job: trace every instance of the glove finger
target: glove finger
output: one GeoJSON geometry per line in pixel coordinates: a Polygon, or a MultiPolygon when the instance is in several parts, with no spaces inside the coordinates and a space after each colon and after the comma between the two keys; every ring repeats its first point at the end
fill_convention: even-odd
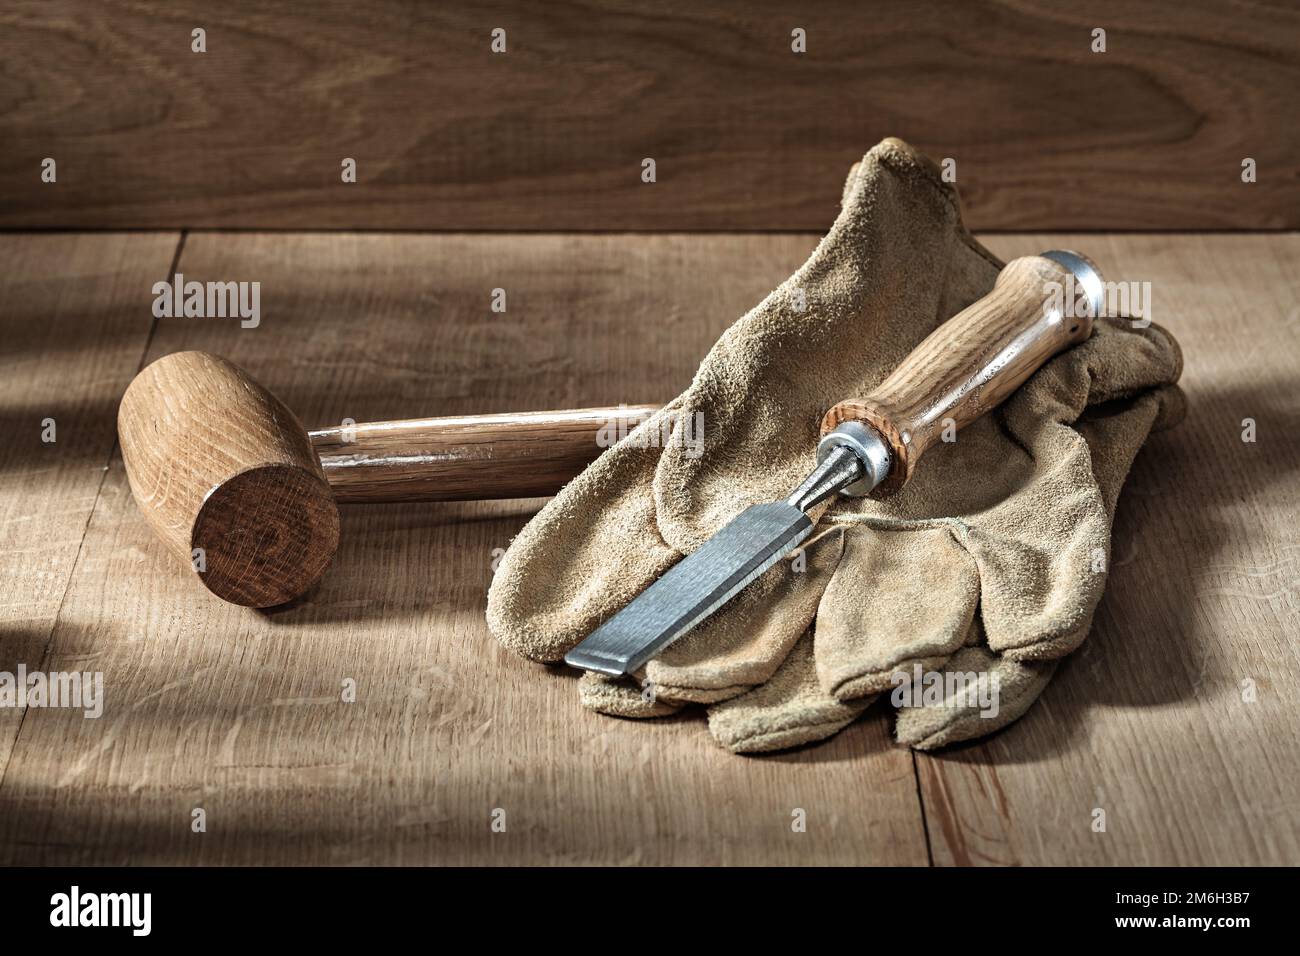
{"type": "Polygon", "coordinates": [[[1153,394],[1159,397],[1160,405],[1160,411],[1152,428],[1152,433],[1168,430],[1180,424],[1186,417],[1188,409],[1186,396],[1178,385],[1171,385],[1158,388],[1153,394]]]}
{"type": "Polygon", "coordinates": [[[585,672],[578,682],[580,703],[587,709],[611,716],[627,718],[654,718],[668,716],[681,710],[682,706],[659,700],[652,686],[639,687],[634,678],[616,678],[594,672],[585,672]]]}
{"type": "Polygon", "coordinates": [[[1161,388],[1146,394],[1117,409],[1110,403],[1089,408],[1076,426],[1088,445],[1093,474],[1102,493],[1106,510],[1113,520],[1119,494],[1138,452],[1150,433],[1169,425],[1170,419],[1179,419],[1185,412],[1185,399],[1180,389],[1175,385],[1161,388]]]}
{"type": "Polygon", "coordinates": [[[1036,455],[1035,476],[1017,498],[990,509],[970,538],[970,550],[979,566],[982,588],[981,616],[991,649],[1022,661],[1060,658],[1074,650],[1088,633],[1082,622],[1089,621],[1104,590],[1109,563],[1110,531],[1120,491],[1138,451],[1167,408],[1180,409],[1183,395],[1174,385],[1130,399],[1091,407],[1073,428],[1061,425],[1052,453],[1036,455]]]}
{"type": "Polygon", "coordinates": [[[967,540],[982,580],[981,616],[990,649],[1023,661],[1057,658],[1073,650],[1086,635],[1084,623],[1090,619],[1104,589],[1111,521],[1119,490],[1134,457],[1167,405],[1173,418],[1181,407],[1181,393],[1170,389],[1182,370],[1181,350],[1171,336],[1157,325],[1138,330],[1119,320],[1099,320],[1089,341],[1052,361],[1008,401],[1002,420],[1028,461],[1026,476],[1013,494],[985,511],[967,540]],[[1085,421],[1100,423],[1091,428],[1093,443],[1083,433],[1085,421]]]}
{"type": "Polygon", "coordinates": [[[954,520],[903,522],[893,519],[841,516],[847,528],[841,565],[825,591],[817,613],[815,643],[817,669],[823,691],[843,702],[889,689],[892,674],[918,663],[924,668],[938,667],[964,643],[980,599],[980,582],[975,563],[956,535],[964,534],[964,525],[954,520]]]}
{"type": "Polygon", "coordinates": [[[818,679],[811,632],[806,633],[796,644],[782,665],[769,681],[744,694],[708,708],[709,730],[718,743],[734,753],[755,753],[784,749],[830,737],[854,721],[870,705],[868,698],[843,702],[825,693],[818,679]]]}
{"type": "Polygon", "coordinates": [[[837,529],[804,545],[801,556],[780,562],[745,588],[729,604],[647,664],[643,674],[659,701],[712,703],[736,696],[770,679],[813,620],[822,595],[837,568],[843,549],[843,532],[837,529]]]}
{"type": "Polygon", "coordinates": [[[931,750],[961,741],[982,737],[1005,727],[1023,715],[1047,686],[1057,666],[1057,661],[1023,662],[992,652],[986,646],[975,644],[959,650],[939,672],[942,689],[937,700],[912,687],[910,702],[904,698],[904,688],[896,688],[890,701],[898,708],[894,735],[899,743],[920,750],[931,750]]]}
{"type": "Polygon", "coordinates": [[[1177,382],[1184,364],[1181,349],[1171,334],[1157,324],[1135,330],[1126,319],[1098,318],[1090,339],[1050,361],[1007,401],[1001,414],[1010,433],[1029,448],[1045,433],[1051,436],[1051,425],[1075,423],[1087,407],[1125,400],[1177,382]]]}
{"type": "Polygon", "coordinates": [[[1183,367],[1182,350],[1174,336],[1160,325],[1153,323],[1141,328],[1135,328],[1130,320],[1122,318],[1101,318],[1094,324],[1094,333],[1081,351],[1087,365],[1089,377],[1086,403],[1090,405],[1126,398],[1163,386],[1175,384],[1180,378],[1183,367]]]}
{"type": "MultiPolygon", "coordinates": [[[[681,557],[658,533],[652,484],[661,449],[642,446],[633,440],[636,432],[601,456],[540,510],[512,542],[496,571],[488,593],[487,619],[490,629],[502,643],[526,657],[545,662],[556,661],[681,557]]],[[[659,419],[674,408],[671,404],[640,427],[657,428],[659,419]]]]}

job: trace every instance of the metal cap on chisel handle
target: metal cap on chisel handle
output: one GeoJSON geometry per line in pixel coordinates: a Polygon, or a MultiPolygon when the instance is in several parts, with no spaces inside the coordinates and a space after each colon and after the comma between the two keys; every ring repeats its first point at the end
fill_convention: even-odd
{"type": "Polygon", "coordinates": [[[863,398],[844,400],[825,413],[816,469],[783,501],[748,507],[691,554],[680,561],[566,655],[565,661],[574,666],[617,676],[635,672],[659,652],[703,621],[807,538],[813,529],[812,509],[835,494],[884,496],[900,489],[911,477],[922,454],[951,423],[959,429],[999,404],[1051,357],[1090,336],[1093,316],[1100,314],[1103,286],[1095,265],[1076,253],[1054,251],[1011,261],[1000,273],[991,292],[943,324],[918,345],[888,378],[863,398]]]}

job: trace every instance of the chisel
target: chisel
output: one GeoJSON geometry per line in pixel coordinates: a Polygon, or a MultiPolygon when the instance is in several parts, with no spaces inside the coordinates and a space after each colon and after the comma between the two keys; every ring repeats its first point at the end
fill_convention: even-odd
{"type": "Polygon", "coordinates": [[[1093,262],[1078,253],[1055,250],[1010,261],[1000,272],[990,293],[936,328],[869,396],[841,401],[823,416],[815,469],[784,501],[750,506],[690,555],[676,564],[566,655],[568,665],[615,676],[631,674],[722,606],[811,535],[815,523],[809,512],[836,494],[882,498],[899,491],[911,477],[923,453],[950,428],[962,428],[1002,402],[1050,358],[1091,335],[1093,317],[1101,314],[1105,285],[1093,262]]]}

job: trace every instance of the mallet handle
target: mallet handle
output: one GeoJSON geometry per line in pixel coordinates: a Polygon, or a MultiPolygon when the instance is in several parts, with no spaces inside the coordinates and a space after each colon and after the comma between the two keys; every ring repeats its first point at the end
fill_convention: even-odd
{"type": "Polygon", "coordinates": [[[654,405],[643,405],[421,419],[339,426],[311,431],[309,436],[337,502],[346,503],[496,499],[552,496],[610,445],[658,409],[654,405]]]}

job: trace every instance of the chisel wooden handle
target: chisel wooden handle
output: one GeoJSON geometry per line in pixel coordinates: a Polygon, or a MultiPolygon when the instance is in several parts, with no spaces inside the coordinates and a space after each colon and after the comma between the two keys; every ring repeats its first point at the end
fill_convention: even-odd
{"type": "Polygon", "coordinates": [[[827,412],[822,423],[823,435],[845,422],[858,421],[872,426],[885,440],[891,452],[890,470],[872,494],[882,498],[900,489],[911,477],[921,456],[940,436],[950,421],[959,429],[1001,403],[1051,357],[1090,336],[1101,293],[1101,276],[1089,260],[1075,253],[1053,252],[1013,260],[1002,269],[991,292],[937,328],[868,396],[841,401],[827,412]]]}
{"type": "Polygon", "coordinates": [[[308,433],[336,501],[344,503],[493,499],[550,496],[584,469],[601,452],[658,409],[649,405],[422,419],[339,426],[308,433]]]}

